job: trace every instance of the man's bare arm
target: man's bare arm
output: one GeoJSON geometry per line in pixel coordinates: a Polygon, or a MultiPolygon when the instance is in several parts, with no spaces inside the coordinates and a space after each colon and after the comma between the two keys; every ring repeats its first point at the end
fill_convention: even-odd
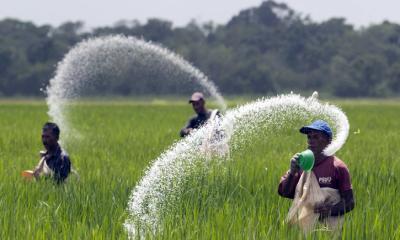
{"type": "Polygon", "coordinates": [[[45,157],[42,157],[38,164],[35,168],[33,174],[36,179],[40,176],[40,174],[43,170],[45,161],[45,157]]]}

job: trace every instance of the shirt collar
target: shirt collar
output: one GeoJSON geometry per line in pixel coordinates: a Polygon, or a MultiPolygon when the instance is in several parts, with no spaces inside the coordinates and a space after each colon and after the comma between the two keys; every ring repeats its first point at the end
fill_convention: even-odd
{"type": "Polygon", "coordinates": [[[198,113],[198,116],[203,117],[205,117],[209,115],[209,111],[207,109],[207,111],[202,113],[198,113]]]}
{"type": "Polygon", "coordinates": [[[334,156],[326,156],[323,160],[315,164],[314,167],[318,166],[332,158],[334,156]]]}

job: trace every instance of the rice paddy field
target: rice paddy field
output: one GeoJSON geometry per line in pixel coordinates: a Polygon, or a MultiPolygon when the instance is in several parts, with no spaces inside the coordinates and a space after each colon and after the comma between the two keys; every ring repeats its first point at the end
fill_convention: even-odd
{"type": "MultiPolygon", "coordinates": [[[[21,170],[33,168],[39,160],[39,152],[42,148],[41,141],[41,127],[48,119],[46,103],[39,101],[8,101],[2,100],[0,106],[0,239],[127,239],[128,235],[123,225],[128,217],[127,205],[132,190],[154,159],[174,143],[180,140],[178,132],[193,113],[190,106],[182,102],[152,102],[138,101],[88,102],[76,105],[71,112],[71,122],[78,131],[76,139],[63,145],[70,155],[74,167],[81,177],[72,174],[66,184],[58,186],[49,181],[27,182],[20,177],[21,170]]],[[[233,153],[229,161],[213,164],[207,172],[194,172],[192,177],[186,183],[181,196],[174,204],[173,209],[164,216],[159,231],[145,234],[146,239],[332,239],[332,234],[319,229],[306,238],[298,228],[288,226],[284,223],[291,201],[278,196],[277,188],[281,175],[289,168],[289,160],[293,154],[306,148],[306,138],[297,131],[300,126],[291,125],[280,133],[249,136],[249,144],[233,153]]],[[[339,239],[400,239],[400,101],[359,101],[334,101],[337,106],[341,107],[348,117],[351,129],[347,142],[336,155],[346,163],[350,170],[356,202],[356,208],[345,216],[345,223],[339,239]]],[[[231,101],[230,106],[234,107],[237,103],[231,101]]]]}

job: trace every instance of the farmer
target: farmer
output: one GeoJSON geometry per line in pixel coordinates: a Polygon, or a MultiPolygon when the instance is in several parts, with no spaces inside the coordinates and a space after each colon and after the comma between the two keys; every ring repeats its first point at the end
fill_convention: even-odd
{"type": "Polygon", "coordinates": [[[42,142],[46,150],[47,151],[40,151],[41,159],[37,166],[33,172],[34,177],[37,179],[42,175],[52,177],[54,181],[58,183],[62,183],[68,176],[71,171],[71,163],[69,157],[65,151],[61,147],[58,142],[59,138],[60,131],[59,127],[54,123],[48,122],[44,124],[42,131],[42,142]]]}
{"type": "MultiPolygon", "coordinates": [[[[322,203],[316,205],[313,210],[315,214],[320,214],[318,219],[323,220],[326,218],[340,216],[350,211],[354,208],[355,204],[353,196],[352,186],[349,171],[345,163],[335,156],[328,156],[324,155],[323,150],[332,142],[332,132],[330,126],[324,120],[317,120],[311,124],[300,129],[300,132],[307,135],[308,143],[308,149],[313,152],[315,159],[314,168],[313,166],[312,172],[315,176],[321,190],[333,190],[339,192],[338,201],[336,204],[328,203],[327,199],[322,203]]],[[[283,197],[292,199],[295,197],[296,187],[303,172],[300,168],[298,162],[299,155],[297,153],[290,161],[290,169],[281,179],[278,190],[279,195],[283,197]]]]}
{"type": "Polygon", "coordinates": [[[193,110],[198,114],[190,119],[185,127],[181,129],[180,134],[181,137],[184,137],[190,134],[193,130],[198,128],[205,124],[209,119],[212,116],[213,112],[217,115],[219,116],[219,112],[217,110],[211,111],[208,110],[205,106],[205,99],[202,93],[200,92],[194,92],[189,100],[189,103],[192,104],[193,110]]]}

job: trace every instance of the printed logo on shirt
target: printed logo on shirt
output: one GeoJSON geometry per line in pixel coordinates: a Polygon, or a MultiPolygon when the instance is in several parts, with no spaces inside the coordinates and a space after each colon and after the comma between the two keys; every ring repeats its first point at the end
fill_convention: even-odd
{"type": "Polygon", "coordinates": [[[332,180],[332,178],[330,177],[320,177],[318,180],[320,184],[330,184],[332,180]]]}

